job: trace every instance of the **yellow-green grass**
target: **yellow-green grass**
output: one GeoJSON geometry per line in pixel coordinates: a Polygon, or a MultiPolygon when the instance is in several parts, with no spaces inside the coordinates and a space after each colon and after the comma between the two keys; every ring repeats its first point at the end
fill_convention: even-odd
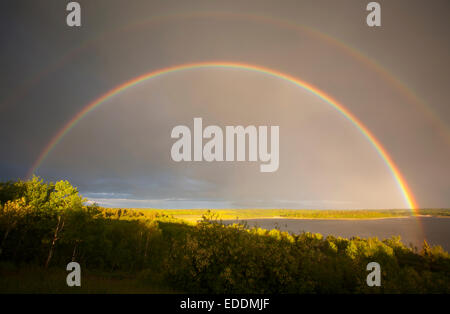
{"type": "Polygon", "coordinates": [[[145,273],[137,274],[132,274],[117,272],[95,272],[82,270],[82,274],[81,287],[69,287],[66,283],[66,276],[69,274],[62,268],[57,268],[53,267],[48,269],[34,265],[27,265],[17,266],[10,263],[1,262],[0,265],[0,294],[7,293],[26,293],[30,294],[39,293],[63,294],[72,293],[76,294],[80,293],[117,294],[131,293],[136,294],[147,293],[160,294],[177,293],[172,289],[165,287],[163,283],[159,280],[155,281],[145,273]]]}
{"type": "MultiPolygon", "coordinates": [[[[210,209],[122,209],[127,212],[127,216],[132,213],[138,217],[155,217],[155,216],[180,219],[190,223],[193,223],[201,219],[208,211],[218,219],[224,220],[245,219],[272,218],[307,219],[373,219],[392,218],[409,217],[413,215],[412,211],[403,209],[381,210],[323,210],[293,209],[210,209]]],[[[450,217],[450,209],[421,209],[418,214],[422,215],[446,217],[450,217]]],[[[120,209],[111,209],[111,212],[116,212],[120,209]]]]}

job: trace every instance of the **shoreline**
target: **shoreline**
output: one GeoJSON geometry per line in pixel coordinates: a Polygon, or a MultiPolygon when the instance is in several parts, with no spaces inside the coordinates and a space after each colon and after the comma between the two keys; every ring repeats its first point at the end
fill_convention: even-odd
{"type": "MultiPolygon", "coordinates": [[[[403,216],[381,217],[374,217],[354,218],[348,217],[350,218],[330,217],[319,218],[313,217],[294,217],[272,216],[251,217],[247,218],[219,218],[220,220],[225,221],[239,221],[256,220],[260,219],[263,220],[267,219],[294,220],[375,220],[396,219],[419,218],[442,218],[449,219],[450,216],[444,216],[422,215],[410,215],[408,216],[403,216]]],[[[201,220],[201,217],[183,217],[183,215],[174,215],[175,218],[189,221],[193,221],[197,222],[201,220]]]]}
{"type": "Polygon", "coordinates": [[[243,221],[245,220],[266,219],[272,219],[289,220],[287,219],[296,220],[376,220],[393,219],[410,218],[415,217],[419,217],[417,216],[407,216],[385,217],[378,217],[356,218],[344,218],[332,217],[326,218],[304,217],[290,217],[275,216],[271,217],[259,217],[232,219],[221,219],[224,220],[228,220],[226,221],[233,220],[243,221]]]}

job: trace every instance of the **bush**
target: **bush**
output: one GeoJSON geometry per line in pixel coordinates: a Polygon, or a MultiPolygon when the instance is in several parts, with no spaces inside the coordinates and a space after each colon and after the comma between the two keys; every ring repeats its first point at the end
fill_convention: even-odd
{"type": "Polygon", "coordinates": [[[238,224],[225,226],[209,211],[198,224],[189,225],[163,214],[123,209],[106,209],[93,205],[86,205],[76,189],[67,182],[45,183],[35,176],[31,181],[0,183],[0,265],[13,265],[19,269],[24,264],[33,267],[52,266],[62,270],[69,261],[78,261],[84,270],[135,275],[141,282],[153,283],[159,281],[169,284],[177,291],[200,293],[444,293],[450,292],[450,256],[440,247],[431,247],[425,242],[422,250],[418,252],[403,245],[398,237],[384,240],[359,238],[345,239],[308,233],[293,235],[277,230],[270,231],[238,224]],[[374,260],[382,265],[382,287],[368,288],[366,282],[366,265],[374,260]]]}

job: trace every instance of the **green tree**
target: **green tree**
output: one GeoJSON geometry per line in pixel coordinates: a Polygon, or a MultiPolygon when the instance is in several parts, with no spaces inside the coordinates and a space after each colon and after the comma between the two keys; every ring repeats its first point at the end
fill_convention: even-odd
{"type": "Polygon", "coordinates": [[[18,224],[30,211],[30,206],[26,204],[25,199],[21,198],[22,199],[17,199],[13,201],[7,201],[4,205],[0,205],[0,222],[1,228],[4,232],[3,237],[0,244],[0,255],[2,254],[3,248],[10,233],[18,224]]]}
{"type": "Polygon", "coordinates": [[[60,238],[60,235],[64,227],[66,214],[70,211],[73,212],[82,209],[84,199],[79,195],[77,188],[73,187],[68,181],[59,181],[54,185],[54,190],[50,193],[49,200],[49,205],[52,210],[54,210],[57,218],[57,223],[55,227],[51,244],[45,265],[46,269],[50,262],[53,255],[55,249],[56,243],[60,238]]]}

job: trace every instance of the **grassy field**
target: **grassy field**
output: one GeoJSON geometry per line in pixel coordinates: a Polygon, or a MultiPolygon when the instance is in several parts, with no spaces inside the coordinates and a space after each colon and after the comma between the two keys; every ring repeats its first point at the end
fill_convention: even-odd
{"type": "Polygon", "coordinates": [[[82,278],[81,287],[68,287],[66,284],[66,277],[68,273],[62,268],[53,267],[48,269],[33,265],[26,265],[18,266],[11,263],[2,262],[0,265],[0,294],[7,293],[23,293],[34,294],[39,293],[64,294],[71,293],[75,294],[82,293],[113,294],[146,294],[150,293],[155,294],[167,294],[176,293],[174,290],[164,286],[161,281],[157,282],[149,280],[145,272],[138,274],[133,274],[121,272],[82,271],[82,278]]]}
{"type": "MultiPolygon", "coordinates": [[[[414,214],[409,210],[400,210],[396,209],[390,210],[314,210],[300,209],[296,210],[292,209],[212,209],[211,212],[219,219],[225,220],[238,219],[275,218],[304,219],[379,219],[386,218],[409,217],[414,214]]],[[[144,215],[164,215],[192,222],[199,221],[208,210],[209,209],[169,209],[165,210],[157,209],[130,209],[138,213],[144,215]]],[[[429,216],[450,217],[450,209],[419,209],[419,215],[429,216]]]]}

